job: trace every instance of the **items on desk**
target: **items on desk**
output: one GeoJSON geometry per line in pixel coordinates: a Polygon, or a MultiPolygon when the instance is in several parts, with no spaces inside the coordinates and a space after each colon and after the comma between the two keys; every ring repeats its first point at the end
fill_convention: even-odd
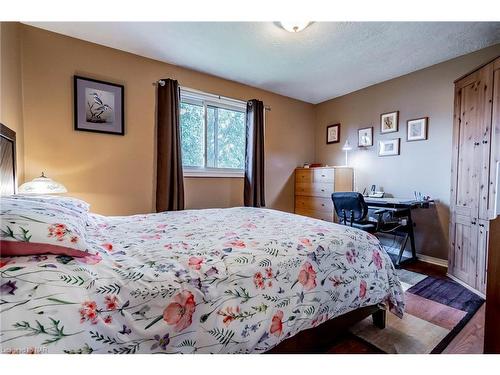
{"type": "Polygon", "coordinates": [[[424,195],[420,192],[414,191],[414,197],[416,201],[430,201],[431,199],[432,198],[428,195],[424,195]]]}
{"type": "Polygon", "coordinates": [[[385,194],[383,191],[376,191],[374,192],[369,194],[368,197],[373,198],[383,198],[385,194]]]}
{"type": "Polygon", "coordinates": [[[371,185],[370,191],[368,192],[367,192],[365,187],[362,194],[364,197],[377,198],[383,198],[385,194],[383,191],[376,191],[376,185],[371,185]]]}

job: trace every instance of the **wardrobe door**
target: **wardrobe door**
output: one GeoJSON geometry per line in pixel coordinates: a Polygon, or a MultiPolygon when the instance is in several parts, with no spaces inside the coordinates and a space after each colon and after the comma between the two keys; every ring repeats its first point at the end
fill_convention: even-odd
{"type": "Polygon", "coordinates": [[[479,203],[480,166],[482,157],[480,145],[481,131],[480,122],[483,115],[484,98],[479,92],[481,85],[481,75],[478,71],[457,82],[455,89],[455,100],[453,138],[453,153],[451,191],[451,202],[449,273],[469,285],[474,287],[476,282],[477,242],[479,203]]]}
{"type": "Polygon", "coordinates": [[[497,215],[497,211],[500,211],[500,197],[498,192],[500,181],[498,174],[500,173],[500,58],[497,58],[493,64],[493,82],[492,105],[492,118],[491,131],[490,154],[489,180],[488,201],[488,219],[494,219],[497,215]]]}
{"type": "Polygon", "coordinates": [[[478,164],[480,173],[479,176],[479,211],[478,215],[479,219],[488,220],[489,216],[490,173],[490,167],[492,132],[492,110],[494,85],[493,70],[493,63],[490,63],[478,71],[477,92],[477,106],[478,104],[476,119],[479,130],[478,146],[479,154],[478,164]]]}
{"type": "Polygon", "coordinates": [[[479,220],[478,225],[478,248],[477,252],[476,273],[475,289],[484,294],[486,293],[486,280],[487,270],[488,248],[489,234],[490,236],[489,227],[489,220],[479,220]]]}
{"type": "Polygon", "coordinates": [[[458,215],[466,216],[472,219],[477,219],[479,206],[478,202],[479,192],[479,177],[480,173],[479,168],[481,157],[479,150],[480,143],[478,140],[481,136],[481,130],[479,125],[480,115],[478,109],[480,106],[478,91],[478,80],[471,78],[464,82],[462,87],[458,87],[456,91],[455,110],[454,139],[454,159],[452,175],[454,179],[452,187],[451,205],[454,212],[458,215]]]}
{"type": "Polygon", "coordinates": [[[468,216],[452,214],[450,225],[450,248],[448,272],[456,278],[475,288],[476,280],[478,228],[477,221],[472,221],[468,216]]]}

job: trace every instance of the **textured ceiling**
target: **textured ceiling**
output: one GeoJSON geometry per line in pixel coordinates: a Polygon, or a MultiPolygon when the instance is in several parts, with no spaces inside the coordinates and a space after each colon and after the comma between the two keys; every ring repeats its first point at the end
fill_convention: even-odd
{"type": "Polygon", "coordinates": [[[312,103],[317,103],[492,45],[500,42],[500,23],[460,22],[447,23],[443,22],[363,22],[359,23],[315,22],[302,32],[294,34],[285,31],[272,22],[108,22],[99,23],[43,22],[29,24],[41,28],[218,76],[312,103]]]}

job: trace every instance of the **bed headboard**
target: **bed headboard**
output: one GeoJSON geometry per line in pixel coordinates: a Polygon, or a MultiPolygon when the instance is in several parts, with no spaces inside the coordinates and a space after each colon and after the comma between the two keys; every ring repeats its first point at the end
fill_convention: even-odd
{"type": "Polygon", "coordinates": [[[16,162],[16,133],[5,125],[0,123],[0,195],[8,195],[16,193],[17,187],[16,162]]]}

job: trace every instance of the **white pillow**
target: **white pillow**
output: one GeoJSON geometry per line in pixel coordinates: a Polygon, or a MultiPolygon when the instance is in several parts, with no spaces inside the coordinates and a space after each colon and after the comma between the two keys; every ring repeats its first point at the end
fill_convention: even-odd
{"type": "Polygon", "coordinates": [[[90,205],[86,202],[82,200],[72,197],[52,195],[26,195],[18,194],[9,196],[10,198],[17,199],[28,200],[38,202],[47,202],[73,210],[80,214],[87,214],[90,209],[90,205]]]}
{"type": "Polygon", "coordinates": [[[40,200],[22,199],[18,197],[1,197],[0,201],[1,205],[0,211],[1,217],[0,231],[1,239],[1,247],[0,252],[2,256],[29,255],[34,255],[47,253],[83,257],[89,255],[88,248],[85,238],[86,219],[87,213],[83,214],[48,200],[40,200]]]}

